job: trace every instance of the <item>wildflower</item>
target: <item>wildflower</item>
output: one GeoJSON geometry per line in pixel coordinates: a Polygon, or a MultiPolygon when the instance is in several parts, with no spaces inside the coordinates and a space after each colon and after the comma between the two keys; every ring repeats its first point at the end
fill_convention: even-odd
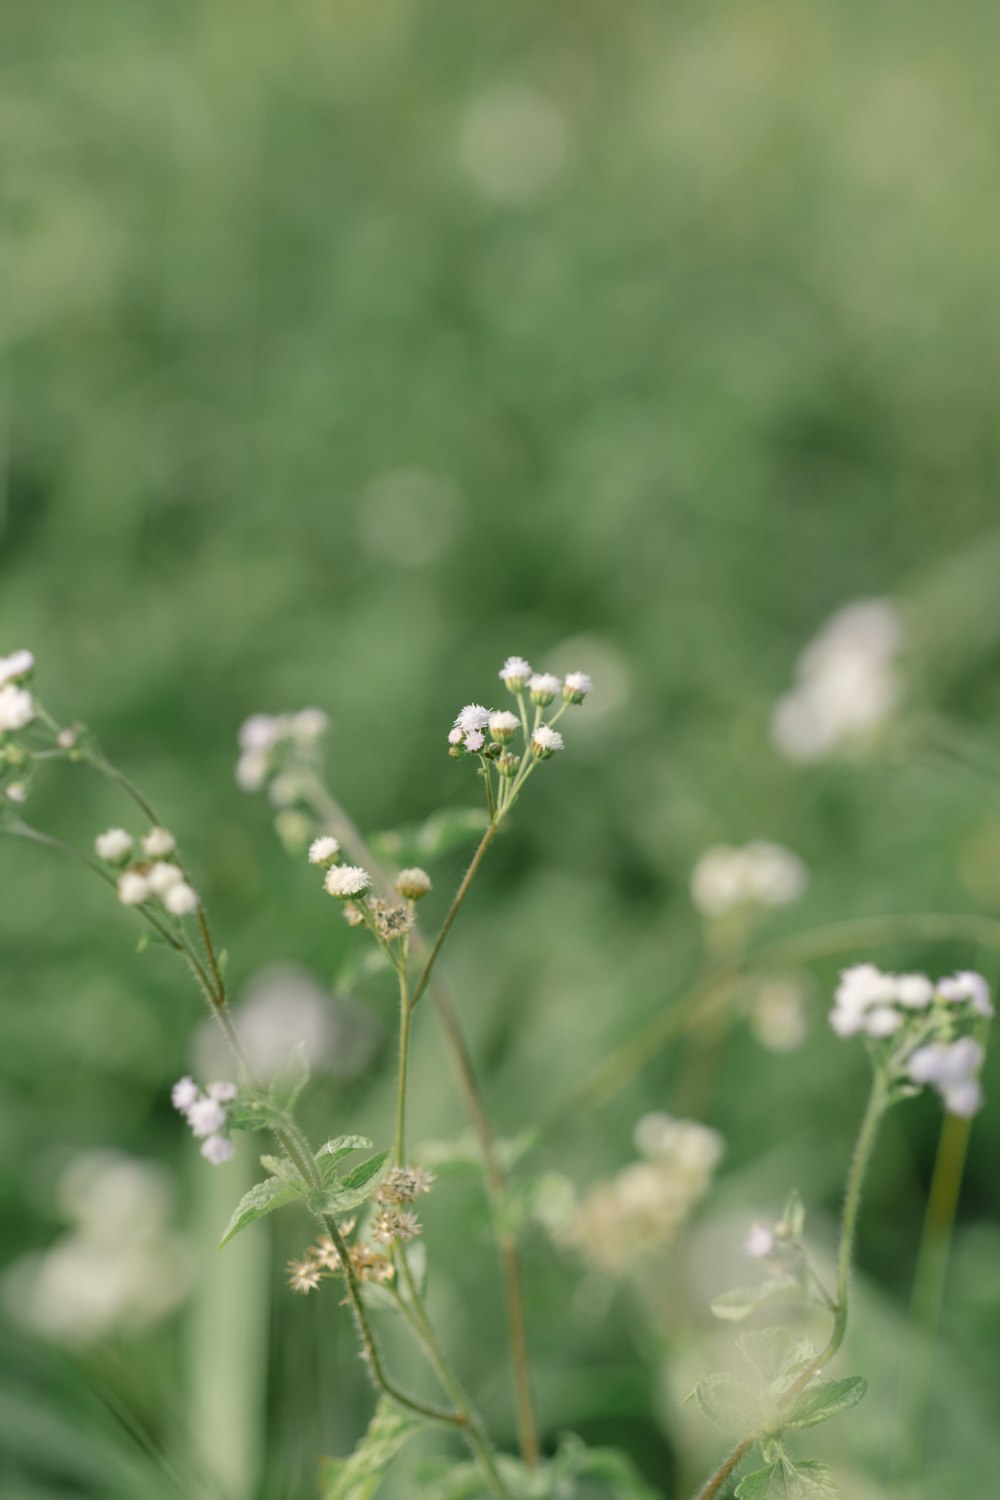
{"type": "Polygon", "coordinates": [[[562,694],[565,701],[571,704],[579,704],[583,702],[584,697],[592,691],[593,685],[589,676],[582,672],[574,672],[566,675],[563,685],[562,694]]]}
{"type": "Polygon", "coordinates": [[[77,740],[77,730],[73,727],[67,727],[60,730],[57,736],[57,743],[60,748],[65,750],[69,750],[75,747],[77,740]]]}
{"type": "Polygon", "coordinates": [[[219,1101],[208,1096],[200,1094],[186,1110],[186,1117],[194,1135],[199,1139],[219,1133],[226,1124],[226,1113],[219,1101]]]}
{"type": "Polygon", "coordinates": [[[748,1257],[756,1259],[765,1259],[773,1253],[775,1245],[774,1233],[769,1225],[760,1220],[752,1225],[744,1240],[744,1251],[748,1257]]]}
{"type": "Polygon", "coordinates": [[[392,1169],[377,1191],[377,1197],[381,1202],[393,1204],[415,1201],[421,1193],[429,1192],[435,1180],[435,1175],[428,1170],[418,1167],[397,1166],[392,1169]]]}
{"type": "Polygon", "coordinates": [[[235,778],[240,789],[248,793],[260,790],[266,780],[270,762],[267,753],[257,750],[248,750],[239,757],[236,767],[235,778]]]}
{"type": "Polygon", "coordinates": [[[517,771],[519,763],[517,757],[513,755],[509,752],[505,750],[497,759],[495,763],[498,773],[506,777],[513,777],[517,771]]]}
{"type": "Polygon", "coordinates": [[[465,705],[456,718],[453,727],[460,730],[464,736],[472,732],[485,730],[489,722],[491,711],[483,706],[476,704],[465,705]]]}
{"type": "Polygon", "coordinates": [[[420,867],[410,867],[399,871],[395,881],[395,890],[401,896],[412,901],[420,900],[429,893],[432,888],[431,877],[420,867]]]}
{"type": "Polygon", "coordinates": [[[112,828],[97,836],[95,843],[95,850],[99,858],[110,863],[117,863],[127,857],[132,850],[134,841],[131,835],[125,830],[121,828],[112,828]]]}
{"type": "Polygon", "coordinates": [[[500,710],[492,714],[489,720],[489,730],[493,739],[503,744],[509,743],[519,728],[520,721],[517,715],[508,710],[500,710]]]}
{"type": "Polygon", "coordinates": [[[179,917],[191,914],[199,907],[199,899],[195,890],[186,881],[182,879],[174,883],[170,884],[162,898],[166,909],[173,915],[179,917]]]}
{"type": "Polygon", "coordinates": [[[832,1029],[841,1037],[855,1035],[866,1029],[866,1014],[871,1008],[890,1005],[897,997],[897,988],[894,976],[883,973],[873,964],[860,964],[842,971],[835,995],[835,1004],[829,1018],[832,1029]]]}
{"type": "Polygon", "coordinates": [[[284,726],[281,720],[275,716],[259,713],[251,716],[240,726],[237,737],[241,749],[245,751],[266,751],[271,749],[284,734],[284,726]]]}
{"type": "Polygon", "coordinates": [[[533,669],[526,660],[518,656],[512,656],[507,658],[498,675],[511,692],[516,693],[523,691],[533,674],[533,669]]]}
{"type": "Polygon", "coordinates": [[[803,992],[793,980],[775,979],[763,985],[754,998],[750,1015],[750,1024],[760,1044],[768,1050],[777,1053],[791,1052],[801,1045],[807,1033],[808,1023],[803,992]]]}
{"type": "Polygon", "coordinates": [[[288,1263],[287,1270],[292,1291],[301,1294],[307,1294],[318,1286],[322,1277],[322,1268],[309,1258],[305,1258],[301,1261],[292,1261],[288,1263]]]}
{"type": "Polygon", "coordinates": [[[371,901],[371,910],[376,931],[387,943],[403,935],[410,930],[414,921],[414,915],[410,905],[391,905],[376,898],[371,901]]]}
{"type": "Polygon", "coordinates": [[[329,835],[324,835],[313,840],[309,847],[308,854],[308,859],[311,864],[326,866],[333,864],[340,857],[341,847],[337,839],[329,835]]]}
{"type": "Polygon", "coordinates": [[[694,903],[705,915],[718,916],[743,905],[780,906],[799,899],[809,879],[805,865],[793,852],[773,842],[758,839],[741,848],[728,845],[712,846],[698,861],[691,876],[691,892],[694,903]]]}
{"type": "Polygon", "coordinates": [[[29,676],[34,669],[35,659],[32,653],[27,650],[19,650],[6,657],[0,657],[0,689],[9,683],[21,680],[29,676]]]}
{"type": "Polygon", "coordinates": [[[293,714],[289,725],[292,738],[303,745],[309,745],[320,739],[329,727],[329,717],[323,710],[313,707],[308,707],[293,714]]]}
{"type": "Polygon", "coordinates": [[[982,1093],[978,1078],[984,1055],[982,1046],[970,1036],[951,1043],[932,1043],[917,1049],[908,1060],[907,1070],[912,1083],[931,1085],[940,1095],[947,1111],[952,1114],[967,1117],[977,1112],[982,1103],[982,1093]]]}
{"type": "MultiPolygon", "coordinates": [[[[342,1267],[339,1253],[333,1240],[328,1234],[319,1238],[315,1245],[310,1247],[309,1253],[315,1264],[330,1272],[339,1271],[342,1267]]],[[[342,1230],[345,1234],[350,1232],[344,1225],[342,1230]]]]}
{"type": "Polygon", "coordinates": [[[230,1102],[236,1098],[238,1093],[237,1085],[230,1081],[218,1081],[209,1084],[206,1091],[208,1096],[218,1102],[223,1103],[230,1102]]]}
{"type": "Polygon", "coordinates": [[[191,1078],[185,1075],[174,1084],[171,1091],[171,1101],[175,1109],[185,1115],[199,1097],[199,1090],[191,1078]]]}
{"type": "Polygon", "coordinates": [[[472,730],[467,733],[465,737],[464,744],[466,749],[471,752],[479,752],[483,748],[485,741],[485,737],[481,730],[472,730]]]}
{"type": "Polygon", "coordinates": [[[27,727],[35,717],[35,708],[31,693],[9,683],[0,688],[0,732],[16,731],[27,727]]]}
{"type": "Polygon", "coordinates": [[[863,1030],[871,1037],[877,1039],[883,1039],[896,1033],[903,1024],[903,1016],[891,1007],[886,1005],[878,1005],[865,1012],[863,1023],[863,1030]]]}
{"type": "Polygon", "coordinates": [[[938,995],[950,1002],[970,1001],[976,1014],[990,1019],[994,1013],[987,982],[981,974],[973,971],[960,971],[953,976],[939,980],[937,988],[938,995]]]}
{"type": "Polygon", "coordinates": [[[415,1215],[407,1211],[392,1208],[381,1211],[373,1217],[371,1228],[372,1237],[379,1242],[388,1245],[397,1240],[404,1243],[412,1240],[420,1234],[421,1226],[415,1215]]]}
{"type": "Polygon", "coordinates": [[[142,840],[142,851],[150,858],[160,859],[172,853],[176,846],[175,838],[169,831],[159,826],[154,826],[142,840]]]}
{"type": "Polygon", "coordinates": [[[346,901],[343,908],[343,916],[348,926],[353,927],[360,925],[364,922],[364,917],[357,905],[350,901],[346,901]]]}
{"type": "Polygon", "coordinates": [[[559,678],[553,674],[547,673],[531,675],[528,685],[532,702],[541,706],[546,706],[552,703],[559,692],[562,685],[559,678]]]}
{"type": "Polygon", "coordinates": [[[934,997],[934,987],[928,976],[922,973],[908,973],[895,976],[896,998],[899,1004],[909,1009],[923,1009],[930,1005],[934,997]]]}
{"type": "Polygon", "coordinates": [[[220,1134],[212,1134],[204,1141],[201,1147],[201,1155],[214,1165],[220,1165],[230,1160],[234,1153],[234,1147],[232,1141],[220,1134]]]}
{"type": "Polygon", "coordinates": [[[138,906],[148,900],[151,893],[147,880],[141,873],[135,870],[128,870],[119,879],[117,888],[119,900],[127,906],[138,906]]]}
{"type": "Polygon", "coordinates": [[[380,1252],[374,1251],[368,1246],[351,1246],[350,1259],[359,1280],[380,1283],[392,1280],[395,1274],[395,1269],[391,1261],[380,1252]]]}
{"type": "Polygon", "coordinates": [[[552,754],[564,748],[564,741],[560,732],[542,723],[534,730],[532,738],[532,750],[536,757],[540,759],[550,758],[552,754]]]}
{"type": "Polygon", "coordinates": [[[7,786],[5,794],[9,800],[17,804],[22,804],[26,802],[28,798],[28,788],[25,782],[13,782],[7,786]]]}
{"type": "Polygon", "coordinates": [[[172,887],[182,882],[183,876],[178,866],[168,861],[156,861],[146,872],[146,877],[150,890],[162,899],[172,887]]]}
{"type": "Polygon", "coordinates": [[[447,736],[449,745],[456,747],[460,746],[464,736],[464,731],[458,726],[454,726],[447,736]]]}
{"type": "Polygon", "coordinates": [[[363,895],[372,885],[371,876],[362,867],[352,866],[333,866],[327,872],[324,885],[327,892],[338,899],[346,899],[363,895]]]}

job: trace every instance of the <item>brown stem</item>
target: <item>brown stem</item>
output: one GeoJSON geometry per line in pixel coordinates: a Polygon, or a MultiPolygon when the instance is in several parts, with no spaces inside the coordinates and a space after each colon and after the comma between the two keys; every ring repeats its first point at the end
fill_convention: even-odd
{"type": "Polygon", "coordinates": [[[742,1461],[756,1440],[753,1435],[741,1440],[732,1451],[722,1465],[718,1468],[697,1493],[693,1500],[710,1500],[718,1494],[723,1484],[742,1461]]]}

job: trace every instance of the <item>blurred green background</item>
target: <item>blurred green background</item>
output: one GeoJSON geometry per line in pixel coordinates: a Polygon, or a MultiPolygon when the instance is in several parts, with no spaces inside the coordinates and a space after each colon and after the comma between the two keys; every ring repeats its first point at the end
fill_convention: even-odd
{"type": "MultiPolygon", "coordinates": [[[[35,650],[39,693],[60,720],[85,719],[180,835],[241,990],[263,966],[294,961],[334,990],[368,1063],[313,1087],[308,1108],[316,1134],[358,1129],[387,1140],[394,1016],[388,984],[343,985],[353,937],[274,835],[267,806],[234,786],[235,731],[246,714],[317,704],[332,714],[331,784],[366,829],[391,828],[476,797],[473,773],[444,755],[444,734],[460,704],[499,696],[495,673],[507,653],[594,675],[595,696],[567,722],[568,752],[539,773],[463,913],[447,963],[500,1133],[514,1136],[693,981],[702,941],[687,879],[707,845],[768,837],[795,849],[812,873],[804,900],[767,918],[764,938],[850,917],[917,911],[996,913],[1000,888],[998,386],[997,12],[982,4],[755,4],[294,0],[289,5],[8,0],[0,12],[0,651],[35,650]],[[871,752],[790,765],[771,745],[769,720],[803,646],[846,600],[892,597],[906,627],[902,710],[871,752]]],[[[310,1232],[290,1215],[215,1257],[219,1232],[253,1162],[209,1173],[168,1104],[168,1084],[191,1065],[199,998],[161,952],[135,953],[135,920],[70,867],[6,840],[1,846],[0,1172],[8,1312],[0,1387],[0,1497],[176,1497],[301,1500],[314,1493],[315,1454],[349,1451],[371,1406],[337,1293],[293,1300],[280,1273],[310,1232]],[[174,1309],[79,1341],[46,1337],[24,1319],[23,1267],[67,1234],[66,1167],[90,1150],[121,1150],[164,1171],[169,1268],[146,1274],[174,1309]]],[[[665,1498],[679,1500],[722,1445],[677,1403],[712,1360],[705,1245],[734,1241],[796,1181],[827,1241],[867,1077],[862,1048],[835,1041],[821,1020],[838,960],[811,967],[810,1030],[802,1049],[779,1057],[737,1026],[704,1116],[729,1142],[715,1190],[678,1246],[623,1284],[597,1282],[535,1229],[525,1239],[530,1334],[546,1445],[567,1429],[624,1448],[665,1498]]],[[[910,1287],[941,1114],[925,1098],[895,1113],[881,1144],[860,1241],[860,1310],[848,1359],[873,1380],[869,1402],[830,1439],[848,1496],[977,1494],[1000,1454],[986,1393],[996,1386],[1000,1282],[995,1106],[976,1120],[944,1305],[924,1458],[895,1481],[910,1287]]],[[[500,1442],[514,1443],[496,1268],[475,1176],[445,1176],[426,1208],[434,1311],[500,1442]]],[[[632,1157],[631,1128],[646,1109],[674,1109],[681,1055],[667,1048],[601,1108],[568,1115],[530,1161],[586,1187],[632,1157]]],[[[80,771],[38,776],[30,818],[82,847],[128,810],[80,771]]],[[[414,1138],[448,1139],[464,1128],[431,1012],[416,1029],[414,1138]]],[[[997,955],[965,943],[907,944],[843,958],[1000,977],[997,955]]],[[[438,917],[464,864],[460,849],[434,867],[438,917]]],[[[385,1494],[408,1495],[405,1463],[385,1494]]]]}

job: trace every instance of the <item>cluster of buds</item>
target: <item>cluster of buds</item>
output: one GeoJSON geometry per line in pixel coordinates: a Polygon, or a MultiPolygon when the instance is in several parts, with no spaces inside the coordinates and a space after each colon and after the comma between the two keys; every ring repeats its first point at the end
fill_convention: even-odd
{"type": "Polygon", "coordinates": [[[948,1113],[971,1117],[982,1105],[982,1093],[978,1080],[984,1049],[969,1033],[979,1020],[991,1018],[994,1012],[986,979],[974,971],[963,971],[933,982],[925,973],[885,973],[872,964],[860,964],[842,972],[829,1020],[838,1036],[864,1035],[875,1049],[893,1084],[917,1089],[929,1084],[938,1092],[948,1113]]]}
{"type": "Polygon", "coordinates": [[[309,862],[325,870],[324,887],[328,894],[344,903],[344,915],[350,926],[359,925],[367,919],[381,940],[387,943],[406,935],[414,924],[414,904],[433,889],[430,877],[422,868],[414,867],[401,870],[394,881],[395,892],[403,899],[397,903],[384,901],[370,894],[373,886],[372,877],[364,867],[339,863],[342,851],[337,839],[329,835],[321,835],[313,840],[308,851],[309,862]]]}
{"type": "Polygon", "coordinates": [[[559,1232],[560,1240],[575,1249],[594,1267],[609,1274],[624,1274],[640,1259],[670,1244],[694,1207],[708,1190],[714,1170],[725,1149],[719,1133],[696,1122],[679,1120],[658,1112],[643,1117],[636,1126],[635,1143],[642,1159],[631,1163],[610,1180],[594,1185],[578,1204],[567,1227],[559,1232]]]}
{"type": "Polygon", "coordinates": [[[407,1243],[421,1234],[421,1225],[415,1214],[403,1206],[417,1200],[421,1194],[429,1192],[435,1180],[434,1173],[419,1167],[397,1166],[390,1171],[375,1195],[376,1211],[371,1221],[370,1231],[373,1238],[387,1247],[397,1242],[407,1243]]]}
{"type": "Polygon", "coordinates": [[[808,879],[806,867],[797,855],[780,845],[766,840],[757,840],[741,847],[720,845],[710,848],[697,862],[691,877],[691,893],[695,906],[707,917],[720,917],[734,910],[750,907],[774,907],[788,904],[798,899],[804,892],[808,879]]]}
{"type": "Polygon", "coordinates": [[[592,688],[591,678],[582,672],[572,672],[562,679],[551,673],[537,673],[524,658],[513,656],[507,659],[499,673],[500,678],[518,702],[519,713],[472,704],[464,706],[456,717],[448,735],[449,753],[455,759],[472,752],[494,762],[500,775],[515,776],[521,763],[509,748],[516,735],[523,731],[527,740],[526,750],[536,759],[545,760],[564,747],[564,739],[552,725],[569,705],[580,705],[592,688]],[[551,724],[543,722],[541,711],[554,703],[558,697],[563,701],[551,724]],[[529,730],[526,702],[535,704],[534,724],[529,730]]]}
{"type": "Polygon", "coordinates": [[[28,788],[25,772],[30,770],[30,755],[8,737],[28,727],[36,718],[37,709],[31,693],[23,684],[34,672],[34,657],[30,651],[19,650],[6,657],[0,657],[0,778],[4,783],[0,798],[19,805],[27,800],[28,788]]]}
{"type": "Polygon", "coordinates": [[[171,1092],[171,1102],[187,1121],[195,1137],[202,1141],[201,1154],[214,1165],[220,1165],[232,1158],[234,1147],[227,1134],[228,1117],[225,1106],[237,1097],[237,1086],[230,1082],[220,1081],[209,1084],[203,1093],[189,1076],[184,1076],[174,1085],[171,1092]]]}
{"type": "Polygon", "coordinates": [[[235,773],[238,786],[246,792],[255,792],[267,787],[272,802],[279,808],[290,808],[301,799],[304,778],[311,778],[316,769],[319,746],[329,727],[329,717],[319,708],[309,707],[296,712],[278,715],[254,714],[243,723],[238,733],[240,752],[235,773]]]}
{"type": "Polygon", "coordinates": [[[95,852],[103,862],[120,870],[117,885],[119,900],[126,906],[141,906],[154,899],[159,899],[170,915],[180,918],[191,914],[198,910],[199,899],[176,860],[176,841],[170,831],[154,825],[140,841],[137,848],[135,839],[127,830],[117,827],[104,831],[95,839],[95,852]]]}
{"type": "MultiPolygon", "coordinates": [[[[287,1272],[291,1289],[296,1293],[307,1294],[318,1286],[321,1281],[343,1272],[344,1268],[338,1249],[330,1236],[324,1235],[306,1249],[301,1259],[288,1262],[287,1272]]],[[[393,1280],[395,1269],[390,1258],[366,1244],[352,1243],[348,1245],[350,1264],[358,1281],[382,1283],[393,1280]]],[[[345,1240],[354,1232],[355,1220],[349,1220],[340,1227],[345,1240]]]]}

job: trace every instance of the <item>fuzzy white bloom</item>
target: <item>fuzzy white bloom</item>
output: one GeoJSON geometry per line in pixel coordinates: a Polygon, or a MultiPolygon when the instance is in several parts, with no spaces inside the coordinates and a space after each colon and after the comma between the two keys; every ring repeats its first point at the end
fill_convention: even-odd
{"type": "Polygon", "coordinates": [[[829,1017],[830,1025],[838,1036],[845,1037],[858,1034],[866,1029],[866,1015],[869,1010],[876,1007],[888,1007],[897,999],[897,985],[895,976],[884,973],[873,964],[865,963],[843,970],[835,995],[835,1003],[829,1017]]]}
{"type": "Polygon", "coordinates": [[[225,1137],[217,1134],[212,1134],[204,1141],[201,1147],[201,1155],[213,1165],[220,1165],[229,1161],[234,1153],[233,1143],[225,1137]]]}
{"type": "Polygon", "coordinates": [[[226,1123],[225,1110],[218,1101],[205,1095],[200,1095],[186,1110],[186,1117],[194,1135],[200,1139],[220,1132],[226,1123]]]}
{"type": "Polygon", "coordinates": [[[772,720],[772,738],[777,749],[788,759],[799,761],[819,760],[841,746],[864,740],[890,716],[899,701],[901,689],[897,660],[903,641],[902,621],[895,607],[888,600],[872,599],[853,602],[835,613],[798,658],[795,688],[777,703],[772,720]]]}
{"type": "Polygon", "coordinates": [[[288,770],[275,776],[269,788],[268,795],[273,805],[279,808],[286,808],[291,807],[300,800],[303,792],[303,779],[295,770],[288,770]]]}
{"type": "Polygon", "coordinates": [[[199,905],[199,899],[195,890],[182,879],[169,886],[162,898],[166,908],[172,915],[180,917],[191,914],[196,911],[199,905]]]}
{"type": "Polygon", "coordinates": [[[528,683],[528,687],[532,701],[536,704],[543,706],[550,704],[561,690],[561,681],[556,675],[549,673],[536,673],[531,676],[528,683]]]}
{"type": "Polygon", "coordinates": [[[183,881],[182,873],[178,866],[169,861],[156,861],[145,874],[150,890],[161,899],[165,898],[168,891],[183,881]]]}
{"type": "Polygon", "coordinates": [[[342,848],[335,837],[328,835],[324,835],[314,839],[309,846],[308,859],[311,864],[327,866],[338,859],[342,848]]]}
{"type": "Polygon", "coordinates": [[[475,729],[466,733],[464,743],[466,749],[471,752],[478,752],[483,748],[485,741],[485,736],[481,730],[475,729]]]}
{"type": "Polygon", "coordinates": [[[125,872],[119,879],[117,888],[119,900],[127,906],[138,906],[148,900],[151,893],[148,882],[142,874],[134,870],[125,872]]]}
{"type": "Polygon", "coordinates": [[[125,858],[132,850],[134,841],[131,835],[125,830],[121,828],[110,828],[95,838],[95,850],[99,858],[112,863],[116,863],[125,858]]]}
{"type": "Polygon", "coordinates": [[[15,782],[9,784],[6,789],[6,795],[9,800],[17,804],[24,804],[28,799],[28,786],[23,782],[15,782]]]}
{"type": "Polygon", "coordinates": [[[171,1091],[171,1101],[175,1109],[185,1115],[199,1097],[199,1091],[192,1078],[185,1075],[174,1084],[171,1091]]]}
{"type": "Polygon", "coordinates": [[[877,1005],[864,1013],[863,1024],[863,1029],[868,1036],[877,1039],[883,1039],[896,1033],[903,1024],[903,1017],[898,1011],[887,1005],[877,1005]]]}
{"type": "Polygon", "coordinates": [[[896,998],[899,1004],[908,1009],[923,1009],[930,1005],[934,997],[934,987],[928,976],[922,973],[908,973],[895,976],[896,998]]]}
{"type": "Polygon", "coordinates": [[[167,829],[157,826],[152,828],[142,840],[142,848],[144,853],[151,858],[158,859],[171,854],[177,845],[174,837],[167,829]]]}
{"type": "Polygon", "coordinates": [[[491,713],[490,709],[478,704],[465,705],[454,721],[454,728],[460,730],[466,735],[472,732],[484,730],[488,725],[491,713]]]}
{"type": "Polygon", "coordinates": [[[206,1091],[209,1097],[221,1103],[230,1102],[236,1098],[238,1093],[237,1085],[230,1081],[217,1081],[209,1084],[206,1091]]]}
{"type": "Polygon", "coordinates": [[[19,650],[6,657],[0,657],[0,688],[8,683],[17,681],[31,674],[34,669],[35,661],[34,654],[27,650],[19,650]]]}
{"type": "Polygon", "coordinates": [[[448,743],[452,745],[457,745],[461,743],[464,736],[464,732],[460,727],[456,725],[449,732],[448,737],[448,743]]]}
{"type": "Polygon", "coordinates": [[[266,780],[269,767],[269,761],[267,751],[252,749],[244,752],[238,759],[235,772],[235,779],[240,789],[248,793],[258,791],[262,788],[266,780]]]}
{"type": "Polygon", "coordinates": [[[566,701],[573,704],[579,704],[593,689],[591,678],[584,672],[573,672],[566,675],[563,686],[563,696],[566,701]]]}
{"type": "Polygon", "coordinates": [[[940,1095],[947,1111],[952,1114],[967,1117],[977,1112],[982,1103],[982,1092],[978,1079],[984,1056],[982,1046],[972,1038],[966,1037],[950,1044],[933,1043],[916,1050],[908,1061],[909,1078],[916,1084],[931,1084],[940,1095]]]}
{"type": "Polygon", "coordinates": [[[292,715],[290,725],[290,733],[295,740],[304,745],[312,744],[325,734],[329,726],[329,716],[321,709],[314,707],[307,707],[292,715]]]}
{"type": "Polygon", "coordinates": [[[0,732],[16,731],[27,727],[35,717],[35,708],[31,694],[26,690],[9,683],[0,689],[0,732]]]}
{"type": "Polygon", "coordinates": [[[953,976],[939,980],[937,988],[938,994],[947,1001],[958,1003],[965,1001],[970,1001],[976,1013],[986,1018],[994,1016],[994,1009],[990,999],[988,983],[982,975],[974,971],[960,971],[953,976]]]}
{"type": "Polygon", "coordinates": [[[324,886],[327,892],[338,899],[350,899],[361,895],[371,887],[372,882],[371,877],[365,869],[355,866],[334,866],[329,869],[325,877],[324,886]]]}
{"type": "Polygon", "coordinates": [[[271,749],[283,735],[286,727],[283,721],[275,716],[260,713],[250,716],[240,727],[238,733],[238,743],[243,751],[266,751],[271,749]]]}
{"type": "Polygon", "coordinates": [[[752,1225],[744,1240],[744,1250],[747,1256],[754,1259],[765,1259],[774,1252],[775,1242],[773,1231],[770,1226],[762,1221],[758,1221],[752,1225]]]}
{"type": "Polygon", "coordinates": [[[498,675],[508,688],[513,692],[523,691],[533,674],[532,666],[523,658],[518,656],[511,656],[506,659],[498,675]]]}
{"type": "Polygon", "coordinates": [[[761,986],[754,999],[750,1015],[751,1026],[760,1044],[774,1053],[788,1053],[799,1047],[805,1039],[808,1028],[808,1016],[803,991],[797,982],[784,979],[774,979],[761,986]]]}
{"type": "Polygon", "coordinates": [[[492,714],[489,720],[489,730],[492,737],[503,744],[509,742],[520,727],[520,721],[517,715],[508,710],[500,710],[492,714]]]}
{"type": "Polygon", "coordinates": [[[781,906],[797,900],[803,893],[808,882],[806,865],[793,852],[773,842],[758,839],[741,848],[725,845],[714,846],[700,858],[692,873],[691,892],[694,903],[706,915],[719,916],[742,905],[781,906]]]}
{"type": "Polygon", "coordinates": [[[564,741],[561,733],[542,723],[534,731],[532,737],[532,748],[536,756],[542,759],[548,758],[554,753],[564,748],[564,741]]]}

